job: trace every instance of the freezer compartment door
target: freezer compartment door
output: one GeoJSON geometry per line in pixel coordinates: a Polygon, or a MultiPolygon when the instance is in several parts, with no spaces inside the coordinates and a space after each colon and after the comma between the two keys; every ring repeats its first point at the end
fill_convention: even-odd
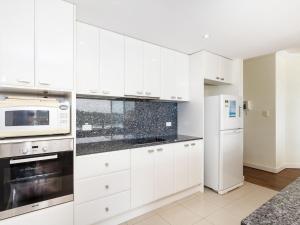
{"type": "Polygon", "coordinates": [[[220,136],[220,172],[219,170],[220,177],[219,190],[225,190],[243,182],[243,129],[236,129],[238,130],[221,131],[220,136]]]}
{"type": "Polygon", "coordinates": [[[243,101],[241,97],[235,96],[225,95],[221,95],[220,98],[220,118],[220,129],[223,130],[238,129],[243,128],[243,101]]]}

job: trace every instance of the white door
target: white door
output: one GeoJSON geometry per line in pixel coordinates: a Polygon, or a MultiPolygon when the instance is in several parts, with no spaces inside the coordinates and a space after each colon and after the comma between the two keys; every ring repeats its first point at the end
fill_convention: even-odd
{"type": "Polygon", "coordinates": [[[190,187],[204,183],[203,182],[203,172],[204,163],[203,159],[204,155],[204,151],[203,140],[199,140],[201,141],[195,141],[191,142],[190,146],[189,155],[189,185],[190,187]]]}
{"type": "Polygon", "coordinates": [[[36,12],[35,22],[36,66],[36,87],[55,89],[68,90],[73,90],[73,59],[74,55],[73,52],[74,46],[73,42],[74,36],[74,7],[72,4],[59,0],[36,0],[35,10],[36,12]]]}
{"type": "Polygon", "coordinates": [[[242,99],[241,97],[226,95],[221,95],[220,98],[220,117],[221,115],[220,122],[220,129],[223,130],[227,130],[234,129],[243,128],[243,104],[242,99]]]}
{"type": "Polygon", "coordinates": [[[189,149],[190,147],[189,143],[179,143],[173,145],[174,149],[174,159],[175,167],[174,176],[175,188],[175,192],[177,192],[181,191],[185,189],[189,186],[189,149]]]}
{"type": "Polygon", "coordinates": [[[219,170],[220,177],[219,190],[224,190],[234,186],[243,182],[243,130],[238,128],[237,130],[221,131],[220,136],[220,172],[219,170]]]}
{"type": "Polygon", "coordinates": [[[134,96],[142,96],[144,95],[143,80],[143,47],[144,43],[141,41],[130,38],[125,38],[125,95],[134,96]]]}
{"type": "Polygon", "coordinates": [[[177,85],[176,78],[177,71],[176,70],[176,52],[168,49],[162,48],[161,52],[162,54],[162,79],[161,94],[161,98],[165,100],[177,100],[176,85],[177,85]]]}
{"type": "Polygon", "coordinates": [[[174,152],[172,146],[174,145],[164,145],[162,146],[157,146],[156,148],[155,161],[155,199],[159,199],[172,194],[174,191],[174,152]]]}
{"type": "Polygon", "coordinates": [[[1,0],[0,3],[0,84],[22,86],[34,86],[34,0],[1,0]]]}
{"type": "Polygon", "coordinates": [[[101,95],[114,96],[120,97],[124,96],[124,36],[109,31],[101,30],[100,33],[100,79],[101,95]]]}
{"type": "Polygon", "coordinates": [[[99,86],[100,88],[99,81],[99,29],[93,26],[78,22],[77,25],[77,75],[76,79],[77,85],[76,89],[77,93],[86,94],[95,94],[99,93],[99,86]]]}
{"type": "Polygon", "coordinates": [[[155,152],[154,148],[140,148],[131,150],[131,178],[132,186],[131,184],[132,196],[132,203],[133,207],[138,207],[153,201],[155,198],[154,191],[155,169],[155,160],[154,158],[155,152]]]}
{"type": "Polygon", "coordinates": [[[178,101],[188,101],[189,95],[189,56],[185,54],[180,53],[176,53],[176,64],[174,65],[176,69],[176,97],[178,101]]]}
{"type": "Polygon", "coordinates": [[[144,73],[144,87],[145,95],[149,97],[160,97],[161,85],[161,49],[159,46],[151,45],[153,44],[144,43],[144,67],[143,65],[144,73]]]}
{"type": "Polygon", "coordinates": [[[210,80],[220,81],[220,64],[221,66],[220,56],[213,54],[209,52],[205,52],[205,71],[204,78],[210,80]]]}
{"type": "Polygon", "coordinates": [[[232,81],[232,71],[233,73],[232,65],[233,67],[232,62],[232,60],[221,57],[220,60],[221,60],[220,77],[221,81],[225,83],[231,83],[232,81]]]}

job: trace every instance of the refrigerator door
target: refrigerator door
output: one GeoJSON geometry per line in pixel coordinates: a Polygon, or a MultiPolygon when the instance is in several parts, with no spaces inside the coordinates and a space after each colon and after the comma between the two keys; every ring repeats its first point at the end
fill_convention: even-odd
{"type": "Polygon", "coordinates": [[[238,129],[243,128],[243,101],[241,97],[235,96],[225,95],[221,95],[220,98],[220,126],[220,130],[225,130],[238,129]]]}
{"type": "Polygon", "coordinates": [[[219,175],[220,173],[219,180],[219,191],[225,190],[239,184],[243,182],[243,130],[241,129],[235,129],[237,130],[221,131],[220,136],[220,168],[219,175]]]}

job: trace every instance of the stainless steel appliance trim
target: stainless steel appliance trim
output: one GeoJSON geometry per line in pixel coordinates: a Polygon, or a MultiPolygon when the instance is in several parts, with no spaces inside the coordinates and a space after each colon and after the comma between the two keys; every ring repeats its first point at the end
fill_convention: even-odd
{"type": "Polygon", "coordinates": [[[10,164],[18,164],[30,162],[43,161],[53,159],[57,159],[58,157],[57,153],[56,155],[45,156],[41,157],[28,158],[22,159],[10,160],[10,164]]]}
{"type": "Polygon", "coordinates": [[[70,202],[74,200],[74,195],[72,194],[64,196],[40,202],[34,203],[29,205],[23,206],[17,208],[11,209],[4,211],[0,212],[0,220],[6,219],[12,217],[23,214],[46,208],[64,203],[70,202]]]}
{"type": "Polygon", "coordinates": [[[52,153],[68,151],[73,151],[74,149],[74,141],[71,137],[67,139],[52,140],[38,141],[33,141],[17,143],[13,143],[1,144],[0,147],[0,158],[5,158],[21,156],[28,156],[40,154],[52,153]]]}

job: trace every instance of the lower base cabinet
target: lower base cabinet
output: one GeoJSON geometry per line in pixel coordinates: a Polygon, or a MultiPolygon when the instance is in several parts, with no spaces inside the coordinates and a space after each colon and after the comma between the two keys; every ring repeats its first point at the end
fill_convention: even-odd
{"type": "Polygon", "coordinates": [[[73,202],[69,202],[71,203],[60,204],[62,205],[55,206],[29,213],[18,216],[0,221],[0,225],[74,225],[73,217],[73,202]]]}
{"type": "Polygon", "coordinates": [[[103,198],[88,202],[77,205],[75,209],[75,217],[76,225],[88,225],[95,224],[110,217],[117,215],[126,211],[130,209],[130,191],[125,191],[114,195],[103,198]]]}

